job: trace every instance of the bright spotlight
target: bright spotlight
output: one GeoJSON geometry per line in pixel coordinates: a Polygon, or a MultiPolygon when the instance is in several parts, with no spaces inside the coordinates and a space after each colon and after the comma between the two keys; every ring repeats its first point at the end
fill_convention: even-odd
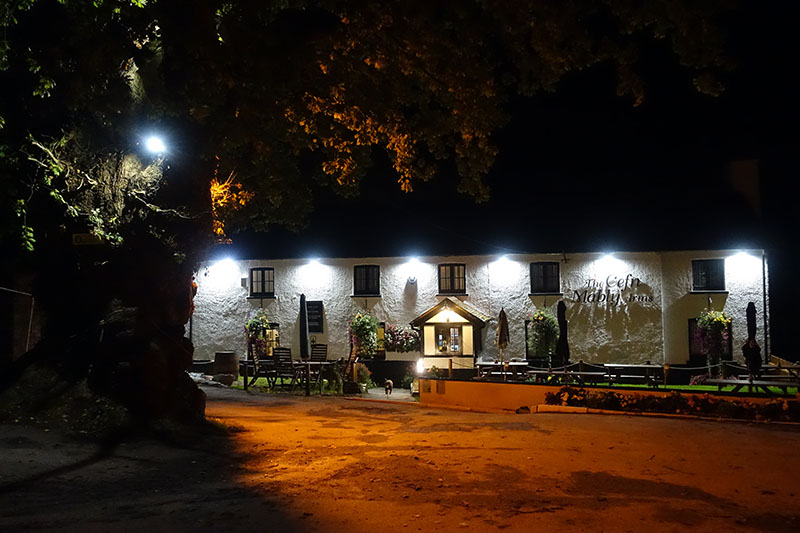
{"type": "Polygon", "coordinates": [[[145,141],[145,146],[148,151],[158,154],[162,153],[166,151],[166,147],[163,141],[160,137],[156,136],[149,136],[145,141]]]}
{"type": "Polygon", "coordinates": [[[235,286],[241,280],[241,274],[238,264],[232,258],[224,258],[214,263],[208,268],[207,275],[210,285],[216,289],[221,289],[235,286]]]}

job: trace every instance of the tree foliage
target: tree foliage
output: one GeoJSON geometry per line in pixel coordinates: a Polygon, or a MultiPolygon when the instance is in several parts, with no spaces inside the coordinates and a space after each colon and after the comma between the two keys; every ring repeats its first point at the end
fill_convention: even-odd
{"type": "Polygon", "coordinates": [[[6,4],[0,16],[0,81],[3,87],[3,183],[9,191],[6,227],[40,232],[27,210],[33,205],[60,223],[71,218],[100,232],[123,236],[127,222],[166,215],[189,216],[211,233],[213,217],[217,234],[249,226],[262,231],[274,223],[297,227],[312,209],[310,190],[317,186],[330,186],[344,194],[354,194],[378,153],[387,157],[399,187],[410,192],[418,182],[433,178],[443,160],[454,160],[461,179],[459,190],[481,201],[489,197],[485,177],[498,153],[492,137],[514,110],[507,108],[510,96],[556,90],[564,75],[600,64],[612,64],[618,75],[618,92],[638,105],[645,96],[645,84],[637,74],[638,52],[646,41],[668,41],[678,60],[694,72],[697,89],[714,94],[721,89],[714,75],[729,67],[717,21],[729,6],[727,1],[531,0],[507,3],[498,0],[373,2],[324,0],[291,2],[205,0],[192,2],[128,0],[17,0],[6,4]],[[120,178],[118,162],[135,153],[141,161],[129,170],[145,174],[153,169],[135,145],[148,127],[165,129],[173,141],[164,174],[169,192],[131,186],[138,179],[120,178]],[[74,181],[82,175],[91,178],[76,188],[74,181]]]}

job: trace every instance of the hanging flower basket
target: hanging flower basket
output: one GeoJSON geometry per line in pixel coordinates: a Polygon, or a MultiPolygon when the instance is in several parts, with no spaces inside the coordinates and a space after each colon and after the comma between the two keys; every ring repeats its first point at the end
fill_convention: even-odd
{"type": "Polygon", "coordinates": [[[370,358],[374,356],[377,351],[378,343],[377,332],[379,323],[375,317],[365,313],[357,313],[351,320],[349,326],[349,333],[351,342],[356,351],[356,355],[361,358],[370,358]]]}
{"type": "Polygon", "coordinates": [[[549,363],[554,352],[559,335],[559,328],[557,319],[549,310],[543,309],[536,312],[530,316],[528,327],[528,350],[535,358],[545,360],[549,363]]]}
{"type": "Polygon", "coordinates": [[[727,314],[722,311],[716,311],[712,309],[705,309],[697,319],[696,335],[701,351],[705,354],[710,376],[717,376],[719,373],[719,366],[722,356],[728,353],[728,347],[730,335],[730,327],[732,320],[727,314]]]}

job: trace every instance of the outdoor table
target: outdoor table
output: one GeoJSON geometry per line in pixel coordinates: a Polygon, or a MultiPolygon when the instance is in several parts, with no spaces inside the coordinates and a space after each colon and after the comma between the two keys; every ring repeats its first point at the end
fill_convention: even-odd
{"type": "Polygon", "coordinates": [[[625,379],[643,379],[646,384],[656,387],[661,380],[656,373],[663,371],[662,365],[644,364],[615,364],[607,363],[602,366],[604,366],[610,383],[621,382],[625,379]],[[643,371],[643,374],[629,374],[633,371],[643,371]]]}
{"type": "Polygon", "coordinates": [[[718,391],[721,391],[724,386],[733,386],[731,392],[735,393],[740,391],[744,386],[748,386],[748,392],[752,393],[754,388],[759,389],[769,396],[774,395],[768,387],[775,387],[781,389],[785,395],[789,386],[796,386],[800,385],[781,380],[769,380],[761,378],[757,380],[743,379],[709,379],[706,383],[718,386],[718,391]]]}
{"type": "Polygon", "coordinates": [[[311,371],[313,367],[315,369],[314,373],[318,376],[324,367],[334,364],[336,361],[322,361],[300,360],[293,360],[293,366],[295,370],[303,372],[303,382],[305,380],[306,396],[310,396],[310,391],[311,371]]]}

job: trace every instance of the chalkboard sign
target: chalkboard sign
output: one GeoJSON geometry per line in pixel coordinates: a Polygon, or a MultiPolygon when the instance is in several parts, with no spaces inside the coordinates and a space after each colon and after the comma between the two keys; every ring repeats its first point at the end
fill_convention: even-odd
{"type": "Polygon", "coordinates": [[[308,329],[309,333],[323,333],[323,301],[307,301],[306,304],[308,320],[308,329]]]}

